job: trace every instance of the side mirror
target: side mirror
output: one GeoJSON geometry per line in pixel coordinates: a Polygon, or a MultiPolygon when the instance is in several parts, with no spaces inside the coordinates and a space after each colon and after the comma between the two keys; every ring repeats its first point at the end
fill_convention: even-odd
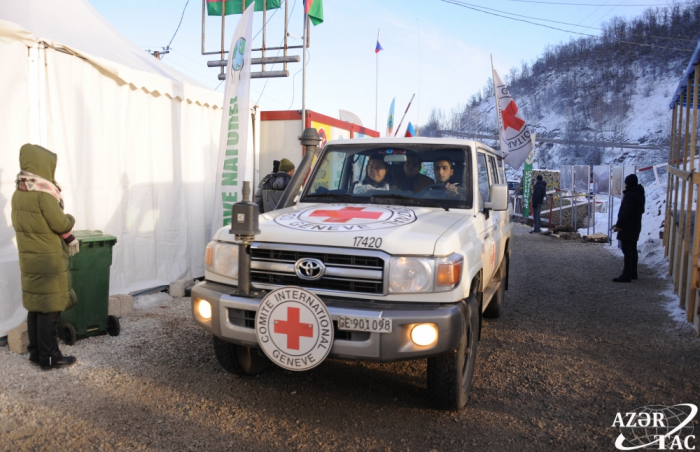
{"type": "Polygon", "coordinates": [[[490,193],[489,197],[490,201],[484,203],[484,209],[490,209],[496,211],[503,211],[507,210],[508,206],[508,186],[505,184],[494,184],[490,186],[490,193]]]}

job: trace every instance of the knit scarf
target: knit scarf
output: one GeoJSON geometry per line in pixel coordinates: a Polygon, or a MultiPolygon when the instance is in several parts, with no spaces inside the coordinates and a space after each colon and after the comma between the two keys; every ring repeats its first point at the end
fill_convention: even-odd
{"type": "MultiPolygon", "coordinates": [[[[22,191],[39,191],[51,194],[59,203],[62,210],[64,209],[64,203],[61,194],[60,188],[55,184],[41,177],[26,171],[22,171],[17,175],[16,184],[17,190],[22,191]]],[[[73,240],[71,232],[60,235],[68,244],[73,240]]]]}
{"type": "Polygon", "coordinates": [[[21,171],[17,176],[16,183],[17,189],[21,191],[39,191],[51,194],[59,203],[62,209],[64,208],[63,200],[61,195],[61,191],[59,187],[51,182],[41,177],[26,171],[21,171]]]}

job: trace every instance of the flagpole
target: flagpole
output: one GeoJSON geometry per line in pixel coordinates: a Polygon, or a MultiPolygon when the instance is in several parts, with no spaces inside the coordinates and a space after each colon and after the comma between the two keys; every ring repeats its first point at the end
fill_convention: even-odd
{"type": "Polygon", "coordinates": [[[306,125],[305,119],[306,117],[305,99],[306,89],[306,64],[307,44],[308,22],[308,16],[305,11],[304,15],[303,40],[303,64],[302,99],[302,107],[301,120],[302,122],[301,126],[302,134],[305,129],[306,125]]]}
{"type": "Polygon", "coordinates": [[[414,93],[408,104],[408,105],[403,115],[394,135],[395,136],[397,135],[399,130],[406,115],[408,111],[415,96],[415,93],[414,93]]]}
{"type": "MultiPolygon", "coordinates": [[[[378,58],[379,52],[375,50],[376,60],[376,73],[375,82],[376,80],[375,87],[375,130],[378,131],[378,58]]],[[[380,30],[378,28],[378,32],[377,43],[379,42],[379,34],[380,30]]]]}
{"type": "Polygon", "coordinates": [[[497,126],[499,142],[499,146],[501,147],[501,153],[503,158],[505,158],[504,154],[504,150],[502,145],[501,132],[501,116],[500,109],[498,103],[498,97],[496,91],[496,87],[494,74],[493,59],[492,54],[490,54],[491,61],[492,75],[492,81],[494,90],[495,108],[497,115],[497,126]]]}

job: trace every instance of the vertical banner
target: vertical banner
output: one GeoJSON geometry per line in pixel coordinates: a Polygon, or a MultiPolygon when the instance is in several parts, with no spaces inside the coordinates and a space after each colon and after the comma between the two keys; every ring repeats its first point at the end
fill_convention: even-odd
{"type": "Polygon", "coordinates": [[[212,237],[222,227],[230,224],[232,204],[240,201],[242,187],[245,176],[252,184],[254,149],[248,146],[248,134],[251,118],[249,101],[250,91],[250,65],[252,38],[252,27],[254,12],[254,2],[252,2],[237,24],[231,43],[226,70],[225,89],[218,157],[216,171],[215,203],[212,224],[212,237]]]}
{"type": "Polygon", "coordinates": [[[560,190],[574,191],[574,167],[571,165],[563,165],[560,169],[561,173],[560,190]]]}
{"type": "Polygon", "coordinates": [[[622,197],[623,187],[624,186],[623,181],[625,176],[623,174],[623,167],[613,167],[612,184],[610,192],[610,195],[620,198],[622,197]]]}
{"type": "Polygon", "coordinates": [[[523,218],[529,217],[530,213],[530,201],[532,186],[532,174],[534,158],[534,147],[530,152],[526,159],[524,163],[523,172],[523,218]]]}
{"type": "Polygon", "coordinates": [[[594,165],[593,168],[593,190],[594,194],[607,195],[610,193],[610,165],[594,165]]]}
{"type": "Polygon", "coordinates": [[[590,166],[586,165],[574,165],[574,191],[580,194],[584,194],[588,195],[590,191],[590,166]]]}

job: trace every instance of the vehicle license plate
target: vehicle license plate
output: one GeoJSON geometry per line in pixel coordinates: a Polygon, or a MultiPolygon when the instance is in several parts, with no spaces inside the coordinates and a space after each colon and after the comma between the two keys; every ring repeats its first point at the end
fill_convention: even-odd
{"type": "Polygon", "coordinates": [[[381,333],[392,333],[392,319],[380,318],[371,318],[352,316],[338,316],[338,327],[340,330],[351,331],[361,331],[381,333]]]}

